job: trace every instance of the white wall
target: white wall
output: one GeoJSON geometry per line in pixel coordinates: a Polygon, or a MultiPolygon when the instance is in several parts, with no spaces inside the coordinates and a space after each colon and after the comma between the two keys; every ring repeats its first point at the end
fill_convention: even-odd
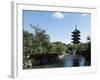
{"type": "MultiPolygon", "coordinates": [[[[0,80],[11,80],[10,76],[9,78],[10,74],[11,61],[11,0],[0,0],[0,80]]],[[[43,78],[44,79],[37,78],[35,79],[34,80],[99,80],[100,71],[99,66],[100,68],[100,62],[99,64],[100,58],[99,59],[100,53],[99,52],[100,45],[99,47],[100,36],[99,38],[100,31],[99,33],[100,29],[100,22],[99,24],[100,18],[100,9],[99,0],[32,0],[33,1],[36,3],[42,3],[40,4],[44,3],[49,4],[47,3],[52,4],[67,4],[67,1],[69,2],[74,1],[74,3],[82,5],[90,6],[93,5],[91,6],[96,6],[97,8],[98,16],[97,18],[98,22],[98,26],[96,26],[97,30],[98,31],[94,31],[98,33],[97,34],[96,36],[98,36],[96,40],[98,43],[98,45],[95,47],[97,47],[98,59],[98,72],[94,74],[82,74],[68,75],[64,76],[52,77],[47,78],[47,76],[45,79],[43,78]]],[[[25,79],[26,80],[33,80],[33,79],[25,79]]],[[[23,79],[19,79],[19,80],[23,80],[23,79]]],[[[24,1],[26,0],[21,0],[24,1]]],[[[27,0],[29,1],[31,0],[29,0],[27,0]]]]}

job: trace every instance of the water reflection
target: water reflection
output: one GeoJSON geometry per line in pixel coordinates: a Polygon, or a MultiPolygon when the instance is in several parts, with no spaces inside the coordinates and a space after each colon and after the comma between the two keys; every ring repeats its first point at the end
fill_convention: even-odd
{"type": "Polygon", "coordinates": [[[85,58],[83,56],[79,55],[65,55],[64,58],[64,67],[71,67],[80,66],[84,66],[85,64],[85,58]]]}

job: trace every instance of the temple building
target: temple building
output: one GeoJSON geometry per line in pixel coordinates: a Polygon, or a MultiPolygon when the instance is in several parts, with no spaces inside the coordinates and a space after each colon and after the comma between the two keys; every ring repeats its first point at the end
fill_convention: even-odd
{"type": "Polygon", "coordinates": [[[77,28],[77,25],[75,25],[75,30],[73,31],[71,37],[72,35],[72,41],[73,39],[72,43],[75,44],[79,44],[80,42],[80,32],[77,28]]]}

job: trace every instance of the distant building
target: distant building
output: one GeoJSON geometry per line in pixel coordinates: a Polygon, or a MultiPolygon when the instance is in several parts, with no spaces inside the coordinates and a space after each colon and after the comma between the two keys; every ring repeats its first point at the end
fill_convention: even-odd
{"type": "Polygon", "coordinates": [[[72,41],[73,39],[72,43],[75,44],[76,44],[80,43],[79,39],[80,41],[80,32],[77,28],[77,25],[75,25],[75,29],[72,33],[72,41]]]}

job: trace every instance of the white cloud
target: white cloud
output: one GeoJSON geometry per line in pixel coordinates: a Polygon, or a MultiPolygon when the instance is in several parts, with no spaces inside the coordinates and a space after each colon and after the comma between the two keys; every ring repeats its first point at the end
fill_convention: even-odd
{"type": "Polygon", "coordinates": [[[55,12],[52,16],[56,18],[60,18],[60,19],[64,18],[64,14],[60,12],[55,12]]]}
{"type": "Polygon", "coordinates": [[[87,16],[90,14],[82,13],[81,16],[84,16],[82,17],[87,16]]]}

